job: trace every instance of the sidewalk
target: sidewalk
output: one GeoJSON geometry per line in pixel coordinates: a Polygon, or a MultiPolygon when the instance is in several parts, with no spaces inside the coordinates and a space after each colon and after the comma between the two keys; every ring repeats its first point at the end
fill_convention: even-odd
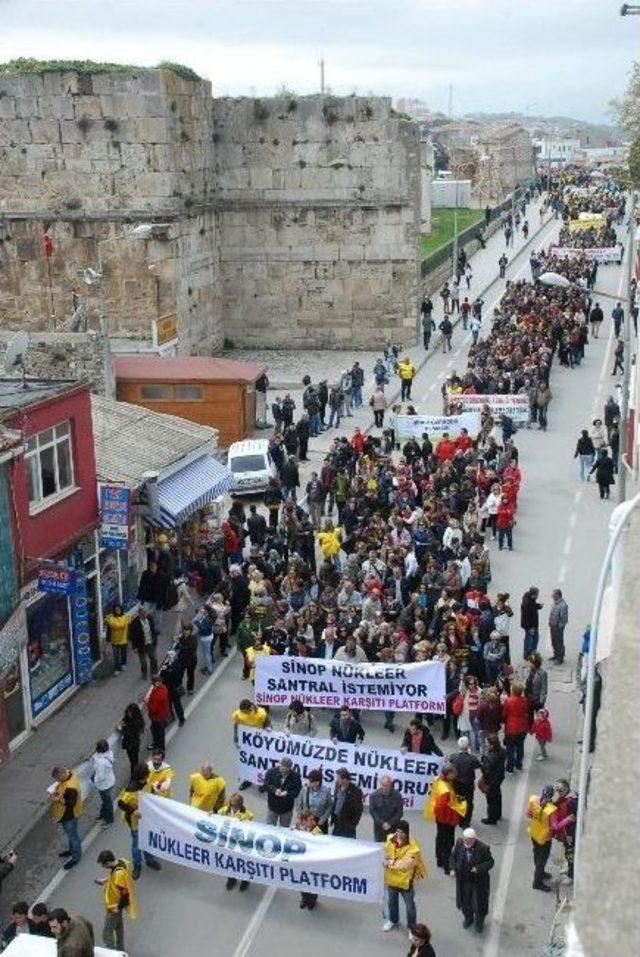
{"type": "MultiPolygon", "coordinates": [[[[27,896],[47,882],[58,867],[57,855],[42,853],[48,846],[57,850],[61,840],[48,812],[46,788],[51,784],[51,767],[63,763],[76,767],[92,753],[96,740],[112,735],[126,704],[142,698],[149,685],[140,678],[137,656],[131,654],[127,670],[122,675],[98,680],[80,690],[17,750],[0,775],[0,851],[15,847],[20,856],[18,868],[4,883],[5,900],[18,893],[27,896]]],[[[336,435],[352,432],[357,425],[365,432],[374,426],[367,400],[373,384],[372,369],[377,353],[310,352],[287,353],[237,353],[238,358],[258,356],[268,364],[271,378],[287,373],[298,384],[307,372],[315,383],[323,377],[332,378],[357,358],[365,369],[364,404],[350,419],[343,420],[341,430],[329,430],[309,442],[309,462],[301,464],[301,497],[312,471],[319,471],[324,457],[336,435]]],[[[439,334],[434,334],[428,354],[420,344],[407,351],[418,368],[415,384],[414,402],[419,411],[425,411],[426,390],[451,366],[453,357],[459,355],[462,368],[470,338],[457,327],[453,339],[455,351],[445,357],[439,350],[439,334]]],[[[499,295],[503,284],[497,285],[497,261],[504,248],[503,233],[499,232],[489,239],[486,250],[479,250],[471,259],[474,275],[469,296],[499,295]]],[[[517,238],[515,249],[508,254],[511,260],[526,245],[533,249],[539,225],[538,212],[530,207],[531,232],[529,244],[523,244],[521,233],[517,238]]],[[[127,757],[115,743],[117,783],[123,783],[128,773],[127,757]]],[[[81,835],[88,830],[97,811],[98,802],[92,794],[82,822],[81,835]]],[[[394,402],[399,394],[399,380],[394,376],[386,390],[394,402]]],[[[442,317],[442,301],[434,296],[434,319],[437,325],[442,317]]],[[[163,654],[170,641],[166,633],[159,642],[159,656],[163,654]]],[[[301,409],[302,388],[292,392],[301,409]]],[[[512,273],[519,271],[527,258],[521,256],[512,273]]],[[[196,691],[205,683],[197,674],[196,691]]]]}

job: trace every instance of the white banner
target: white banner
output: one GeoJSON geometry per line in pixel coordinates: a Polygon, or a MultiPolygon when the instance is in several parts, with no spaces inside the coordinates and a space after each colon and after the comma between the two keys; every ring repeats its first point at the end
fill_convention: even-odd
{"type": "Polygon", "coordinates": [[[518,394],[510,395],[495,394],[489,395],[474,395],[448,393],[448,401],[451,406],[460,406],[466,410],[481,410],[485,405],[489,406],[491,412],[494,417],[504,414],[508,416],[517,424],[525,424],[529,422],[530,415],[529,406],[529,399],[527,395],[518,394]]]}
{"type": "Polygon", "coordinates": [[[590,261],[594,260],[600,263],[620,263],[622,260],[622,250],[620,245],[609,247],[580,248],[566,247],[550,247],[550,254],[560,260],[568,258],[580,257],[590,261]]]}
{"type": "Polygon", "coordinates": [[[240,779],[261,785],[267,770],[277,765],[283,757],[289,757],[304,780],[312,769],[321,769],[325,783],[331,787],[338,769],[346,767],[351,773],[353,782],[362,790],[367,804],[370,794],[379,788],[379,778],[385,775],[392,776],[396,789],[401,793],[406,808],[419,810],[423,808],[430,785],[439,772],[444,759],[437,755],[406,753],[393,749],[372,747],[297,736],[238,725],[238,774],[240,779]]]}
{"type": "Polygon", "coordinates": [[[282,888],[365,902],[379,902],[383,897],[383,846],[372,842],[319,835],[216,815],[210,815],[174,800],[142,794],[140,802],[141,816],[139,828],[140,848],[164,860],[226,878],[235,878],[282,888]]]}
{"type": "Polygon", "coordinates": [[[353,664],[339,661],[283,656],[262,656],[257,659],[254,700],[257,705],[286,705],[297,698],[307,707],[339,708],[344,705],[357,709],[418,712],[445,714],[445,668],[442,662],[436,661],[408,664],[365,663],[353,664]]]}
{"type": "Polygon", "coordinates": [[[422,416],[396,415],[394,425],[396,440],[401,442],[411,438],[421,439],[423,434],[427,433],[430,439],[441,437],[446,432],[452,438],[458,437],[462,428],[466,428],[471,438],[476,438],[480,431],[480,411],[477,412],[465,412],[459,415],[449,416],[422,416]]]}

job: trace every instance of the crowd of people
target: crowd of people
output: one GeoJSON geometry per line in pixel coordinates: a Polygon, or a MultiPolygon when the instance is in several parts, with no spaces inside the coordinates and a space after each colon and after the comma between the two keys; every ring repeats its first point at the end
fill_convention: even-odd
{"type": "MultiPolygon", "coordinates": [[[[339,423],[363,405],[364,372],[356,361],[334,385],[305,378],[300,419],[290,393],[273,401],[270,447],[278,472],[264,495],[264,512],[235,500],[222,524],[219,546],[177,552],[161,537],[152,544],[139,590],[140,611],[132,617],[116,606],[106,620],[117,673],[127,667],[127,646],[136,651],[142,679],[151,679],[143,704],[129,703],[118,725],[119,742],[129,761],[129,783],[115,795],[114,755],[106,739],[96,742],[91,778],[100,794],[100,819],[104,829],[113,827],[117,811],[130,836],[130,860],[102,850],[97,862],[104,870],[104,944],[124,948],[123,914],[135,915],[135,881],[162,864],[138,844],[139,798],[143,792],[171,798],[175,775],[166,755],[168,726],[185,722],[183,698],[193,693],[198,667],[205,679],[234,643],[240,653],[238,678],[247,688],[231,718],[235,732],[243,725],[314,737],[320,717],[294,700],[282,715],[254,705],[250,691],[258,657],[274,654],[358,662],[443,662],[446,676],[446,713],[440,718],[415,716],[403,726],[398,748],[445,758],[424,810],[426,819],[435,823],[435,864],[456,881],[456,901],[464,927],[482,932],[489,905],[492,852],[471,825],[478,792],[486,798],[485,828],[501,826],[503,783],[523,770],[524,742],[531,735],[544,762],[553,736],[546,670],[539,650],[541,601],[537,587],[528,588],[520,601],[521,648],[513,635],[514,611],[510,595],[492,580],[492,548],[517,552],[517,513],[523,483],[513,419],[482,408],[480,435],[433,438],[426,434],[399,444],[392,421],[384,427],[389,404],[385,386],[397,375],[403,402],[409,402],[416,367],[391,346],[373,368],[374,386],[369,402],[378,429],[336,435],[317,472],[306,482],[304,508],[298,462],[306,460],[309,440],[339,423]],[[157,653],[158,634],[174,623],[166,612],[176,611],[175,639],[161,661],[157,653]]],[[[466,371],[450,374],[442,394],[448,414],[461,409],[461,394],[528,396],[531,425],[547,430],[553,365],[578,367],[588,341],[589,297],[581,288],[551,288],[538,283],[509,281],[486,336],[473,336],[466,371]]],[[[385,932],[398,927],[402,899],[414,957],[435,954],[429,927],[419,919],[414,884],[427,873],[425,855],[404,815],[403,801],[391,778],[382,778],[369,803],[370,827],[362,834],[363,795],[346,768],[338,772],[333,789],[325,784],[321,767],[311,770],[304,781],[290,760],[284,758],[264,778],[268,823],[353,839],[364,835],[384,844],[385,932]]],[[[577,797],[563,778],[529,800],[526,823],[534,851],[533,889],[549,891],[546,867],[553,839],[562,846],[571,879],[577,797]]],[[[225,779],[207,761],[184,782],[190,804],[204,811],[250,820],[259,813],[244,781],[228,796],[225,779]]],[[[68,840],[65,868],[72,869],[82,857],[77,825],[84,812],[80,784],[71,768],[57,767],[51,792],[52,812],[68,840]]],[[[556,666],[564,662],[568,606],[559,588],[551,596],[548,625],[556,666]]],[[[367,733],[367,716],[344,708],[331,719],[330,735],[334,741],[361,742],[367,733]]],[[[94,934],[87,922],[59,910],[40,923],[52,933],[94,934]]],[[[17,903],[13,924],[35,923],[42,910],[17,903]]],[[[444,311],[462,310],[469,298],[449,289],[444,311]]],[[[614,408],[604,408],[609,446],[618,424],[614,408]]],[[[541,269],[566,268],[543,252],[536,256],[541,269]]],[[[383,724],[391,737],[397,732],[398,715],[386,711],[383,724]]],[[[313,912],[319,898],[305,891],[299,908],[313,912]]],[[[583,477],[590,471],[587,446],[579,455],[583,477]]],[[[482,325],[482,301],[467,312],[482,325]]],[[[470,285],[465,263],[455,285],[470,285]]],[[[423,302],[423,317],[431,321],[432,306],[423,302]]],[[[225,887],[231,892],[239,882],[229,877],[225,887]]]]}

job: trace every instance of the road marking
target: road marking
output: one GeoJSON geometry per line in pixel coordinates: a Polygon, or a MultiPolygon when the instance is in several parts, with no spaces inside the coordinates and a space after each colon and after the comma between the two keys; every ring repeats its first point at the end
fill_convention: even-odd
{"type": "Polygon", "coordinates": [[[578,488],[574,493],[573,499],[574,503],[574,505],[578,505],[581,499],[582,495],[582,488],[578,488]]]}
{"type": "Polygon", "coordinates": [[[500,949],[500,937],[510,884],[516,849],[519,834],[522,827],[522,812],[528,793],[528,779],[532,761],[531,750],[525,762],[523,771],[520,775],[514,798],[510,823],[505,848],[502,859],[498,883],[494,898],[488,937],[483,950],[483,957],[499,957],[500,949]]]}
{"type": "Polygon", "coordinates": [[[236,949],[233,953],[232,957],[246,957],[259,931],[274,898],[276,894],[276,887],[269,887],[263,897],[244,933],[236,949]]]}
{"type": "MultiPolygon", "coordinates": [[[[189,717],[232,662],[237,656],[237,649],[233,649],[229,655],[200,688],[184,709],[185,717],[189,717]]],[[[68,873],[62,867],[53,877],[41,893],[36,895],[35,899],[46,902],[59,886],[68,873]]],[[[85,836],[82,842],[83,855],[95,842],[98,836],[105,832],[101,826],[95,824],[85,836]]],[[[166,734],[166,743],[170,742],[180,729],[176,721],[166,734]]]]}
{"type": "Polygon", "coordinates": [[[569,526],[572,530],[575,526],[577,521],[577,513],[573,512],[570,517],[569,520],[569,526]]]}
{"type": "Polygon", "coordinates": [[[565,583],[567,572],[567,563],[563,562],[560,569],[558,576],[558,584],[561,585],[565,583]]]}
{"type": "Polygon", "coordinates": [[[573,536],[569,533],[565,541],[563,552],[565,556],[569,555],[571,551],[573,540],[573,536]]]}

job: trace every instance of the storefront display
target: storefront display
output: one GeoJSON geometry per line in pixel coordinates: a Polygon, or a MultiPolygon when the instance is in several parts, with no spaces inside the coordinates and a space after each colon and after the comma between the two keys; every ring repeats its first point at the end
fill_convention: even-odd
{"type": "Polygon", "coordinates": [[[27,648],[31,708],[34,718],[41,713],[73,684],[73,669],[68,600],[66,596],[52,593],[45,593],[27,607],[26,612],[28,641],[27,648]]]}

